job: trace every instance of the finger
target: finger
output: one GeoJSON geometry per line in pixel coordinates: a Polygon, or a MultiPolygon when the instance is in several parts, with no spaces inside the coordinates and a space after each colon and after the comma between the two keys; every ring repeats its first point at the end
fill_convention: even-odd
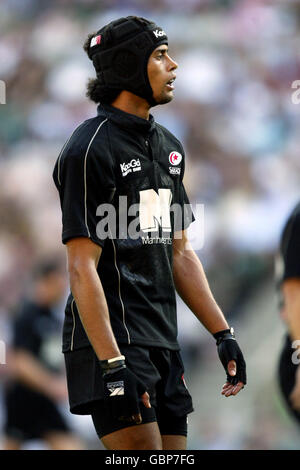
{"type": "Polygon", "coordinates": [[[226,396],[226,397],[231,395],[232,391],[234,387],[233,385],[231,386],[227,389],[223,391],[222,390],[222,394],[226,396]]]}
{"type": "Polygon", "coordinates": [[[244,388],[244,384],[241,382],[240,381],[237,385],[233,386],[233,387],[230,392],[231,393],[229,394],[234,396],[238,393],[244,388]]]}
{"type": "Polygon", "coordinates": [[[224,395],[226,396],[224,397],[228,397],[232,395],[233,394],[234,386],[230,389],[231,390],[226,391],[224,395]]]}
{"type": "Polygon", "coordinates": [[[233,388],[233,386],[230,386],[222,389],[222,394],[224,394],[233,388]]]}
{"type": "Polygon", "coordinates": [[[233,390],[232,393],[232,395],[235,395],[240,392],[240,390],[244,387],[241,385],[236,385],[233,390]]]}
{"type": "Polygon", "coordinates": [[[224,384],[222,388],[223,389],[224,389],[228,388],[232,386],[232,384],[231,384],[228,382],[224,384]]]}
{"type": "Polygon", "coordinates": [[[233,360],[232,360],[228,362],[227,368],[229,375],[234,376],[236,375],[236,362],[233,360]]]}
{"type": "Polygon", "coordinates": [[[146,391],[142,396],[142,401],[145,407],[150,408],[151,408],[150,399],[149,395],[146,391]]]}

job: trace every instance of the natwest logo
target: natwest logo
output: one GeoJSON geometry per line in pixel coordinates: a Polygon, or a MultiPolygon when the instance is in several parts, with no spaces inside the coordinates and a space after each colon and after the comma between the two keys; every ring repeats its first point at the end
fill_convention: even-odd
{"type": "Polygon", "coordinates": [[[174,166],[179,165],[182,159],[182,155],[178,152],[174,151],[169,154],[169,162],[174,166]]]}
{"type": "Polygon", "coordinates": [[[157,39],[158,38],[164,36],[166,36],[166,34],[163,30],[159,30],[157,29],[153,31],[153,33],[157,39]]]}
{"type": "Polygon", "coordinates": [[[132,159],[130,162],[126,163],[120,164],[121,170],[123,177],[127,175],[129,173],[133,171],[135,172],[141,170],[141,164],[139,159],[132,159]]]}

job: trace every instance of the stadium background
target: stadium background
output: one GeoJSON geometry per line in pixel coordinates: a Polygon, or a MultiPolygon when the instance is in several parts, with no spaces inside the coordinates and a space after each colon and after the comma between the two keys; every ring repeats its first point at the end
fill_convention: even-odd
{"type": "MultiPolygon", "coordinates": [[[[180,337],[186,368],[186,380],[194,400],[195,412],[190,415],[189,449],[299,449],[299,431],[286,412],[276,384],[276,366],[284,329],[278,314],[274,274],[274,258],[282,226],[289,212],[299,197],[300,170],[299,145],[300,105],[292,104],[292,82],[300,78],[300,1],[218,0],[55,0],[2,0],[0,6],[0,79],[5,81],[7,89],[6,105],[0,105],[0,260],[0,339],[10,342],[10,324],[15,308],[27,287],[29,273],[36,259],[49,253],[65,255],[60,240],[60,213],[56,191],[51,180],[52,168],[60,149],[70,133],[80,121],[95,114],[95,106],[85,98],[85,84],[88,77],[94,75],[92,67],[81,47],[86,35],[114,18],[135,14],[153,19],[166,30],[170,41],[170,53],[179,64],[174,101],[167,106],[153,109],[155,117],[183,141],[187,156],[185,183],[191,202],[204,204],[204,226],[193,230],[204,231],[204,245],[198,252],[217,300],[235,329],[247,361],[249,385],[237,397],[226,399],[220,395],[224,372],[217,358],[214,341],[179,301],[178,311],[180,337]]],[[[77,432],[91,448],[100,448],[88,417],[70,417],[77,432]]],[[[0,365],[0,391],[9,374],[8,366],[0,365]]],[[[0,406],[0,429],[6,411],[0,406]]],[[[41,443],[35,441],[29,448],[41,448],[41,443]]]]}

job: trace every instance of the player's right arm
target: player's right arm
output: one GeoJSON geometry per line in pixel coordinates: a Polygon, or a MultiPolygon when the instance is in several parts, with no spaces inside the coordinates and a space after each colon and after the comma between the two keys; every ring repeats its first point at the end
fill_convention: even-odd
{"type": "Polygon", "coordinates": [[[101,236],[96,229],[101,219],[97,214],[100,205],[111,203],[116,185],[112,160],[109,149],[105,128],[107,120],[101,122],[97,119],[88,121],[81,126],[73,135],[64,148],[56,163],[53,174],[55,184],[59,192],[62,211],[62,242],[67,245],[68,267],[71,290],[74,297],[81,322],[97,357],[102,370],[104,397],[116,418],[124,417],[132,419],[137,422],[141,421],[138,398],[142,397],[144,405],[150,408],[149,395],[145,392],[146,388],[136,376],[126,366],[124,357],[120,358],[121,354],[111,326],[110,317],[105,295],[97,269],[106,238],[101,236]],[[111,392],[114,387],[118,390],[118,394],[111,392]]]}
{"type": "Polygon", "coordinates": [[[120,356],[121,354],[112,330],[107,303],[101,282],[97,271],[97,267],[102,251],[101,247],[85,237],[80,237],[69,240],[67,244],[68,267],[71,290],[75,300],[83,326],[96,354],[100,360],[108,359],[120,356]]]}
{"type": "MultiPolygon", "coordinates": [[[[72,238],[67,242],[68,268],[71,288],[84,329],[95,352],[100,361],[104,361],[122,356],[111,326],[107,303],[101,282],[97,272],[97,267],[102,251],[101,247],[85,237],[72,238]]],[[[111,366],[107,363],[103,369],[104,391],[104,397],[106,398],[114,416],[119,419],[132,420],[141,424],[142,420],[137,396],[141,396],[143,403],[147,408],[151,407],[148,394],[145,387],[125,365],[125,360],[114,362],[111,366]],[[121,396],[111,396],[111,384],[122,385],[123,389],[121,396]]]]}

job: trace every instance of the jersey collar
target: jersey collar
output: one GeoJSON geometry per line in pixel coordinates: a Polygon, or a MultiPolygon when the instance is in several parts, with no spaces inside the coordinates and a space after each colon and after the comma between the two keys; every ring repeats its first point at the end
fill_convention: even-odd
{"type": "Polygon", "coordinates": [[[155,121],[152,115],[149,116],[149,120],[143,119],[139,117],[129,113],[123,111],[119,109],[106,104],[100,104],[97,108],[97,115],[103,115],[116,124],[121,127],[128,129],[147,135],[153,132],[155,125],[155,121]]]}

